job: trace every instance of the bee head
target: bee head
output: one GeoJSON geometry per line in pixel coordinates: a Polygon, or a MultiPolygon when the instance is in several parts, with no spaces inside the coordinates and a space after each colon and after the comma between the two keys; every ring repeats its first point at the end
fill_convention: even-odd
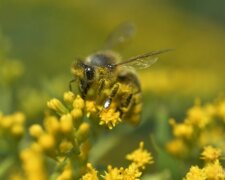
{"type": "Polygon", "coordinates": [[[94,67],[90,65],[88,65],[84,63],[81,61],[76,61],[73,65],[71,70],[72,70],[73,75],[77,78],[83,80],[88,81],[92,81],[94,79],[95,71],[94,67]]]}
{"type": "Polygon", "coordinates": [[[95,71],[94,67],[89,65],[83,64],[82,63],[84,70],[84,75],[86,80],[88,81],[92,81],[94,78],[95,71]]]}

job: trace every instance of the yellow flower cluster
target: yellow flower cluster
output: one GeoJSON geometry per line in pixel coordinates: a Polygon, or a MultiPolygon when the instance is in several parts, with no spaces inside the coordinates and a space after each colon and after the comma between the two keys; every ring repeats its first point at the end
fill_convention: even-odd
{"type": "MultiPolygon", "coordinates": [[[[43,176],[42,179],[48,177],[44,170],[46,167],[46,158],[47,156],[55,160],[58,168],[57,173],[53,176],[59,180],[79,178],[84,172],[88,172],[82,177],[84,179],[97,178],[97,173],[90,164],[87,164],[90,147],[90,142],[89,135],[91,130],[90,127],[92,123],[96,122],[96,120],[101,119],[96,123],[101,125],[106,124],[110,130],[121,120],[119,114],[115,110],[113,103],[108,110],[103,110],[95,105],[95,103],[91,101],[86,101],[78,95],[77,96],[70,92],[66,92],[62,102],[55,98],[47,102],[47,105],[50,111],[47,111],[44,119],[42,125],[38,124],[33,124],[29,129],[30,136],[33,137],[34,141],[31,145],[24,149],[21,156],[23,169],[27,178],[32,177],[33,169],[37,168],[40,175],[39,177],[43,176]],[[29,159],[30,159],[37,164],[34,165],[30,163],[29,159]]],[[[135,172],[137,178],[141,175],[140,169],[144,169],[146,164],[152,163],[152,158],[150,153],[143,149],[143,141],[140,145],[139,149],[128,155],[127,154],[127,159],[132,161],[131,165],[127,168],[123,170],[124,177],[132,176],[135,172]]],[[[105,177],[111,176],[111,171],[109,167],[105,177]]]]}
{"type": "Polygon", "coordinates": [[[196,149],[200,149],[206,145],[211,144],[216,145],[222,149],[225,149],[225,142],[223,137],[225,136],[224,126],[225,120],[224,122],[225,106],[225,100],[220,100],[213,103],[209,103],[202,106],[199,101],[196,101],[195,105],[188,110],[183,122],[177,124],[174,119],[170,119],[169,122],[172,127],[172,131],[175,138],[169,142],[166,146],[167,150],[172,154],[181,157],[186,157],[193,153],[191,152],[196,152],[196,149]]]}
{"type": "Polygon", "coordinates": [[[72,172],[71,167],[76,166],[80,169],[84,168],[87,160],[90,147],[90,143],[88,139],[89,134],[90,130],[90,124],[83,121],[84,110],[85,104],[84,100],[80,96],[76,96],[71,92],[66,92],[64,95],[64,104],[57,99],[53,99],[47,102],[47,106],[54,112],[52,114],[51,112],[47,114],[43,121],[43,126],[37,124],[33,124],[29,129],[30,135],[34,138],[36,143],[44,154],[54,159],[58,162],[58,166],[60,166],[60,171],[58,179],[62,179],[70,177],[69,179],[79,177],[81,172],[72,172]]]}
{"type": "MultiPolygon", "coordinates": [[[[48,107],[53,110],[59,115],[71,114],[72,118],[76,121],[80,120],[86,116],[87,117],[93,120],[93,122],[97,122],[100,125],[104,125],[111,129],[121,122],[120,114],[121,113],[116,110],[116,104],[112,103],[109,108],[106,109],[101,106],[97,105],[94,101],[90,101],[82,99],[79,95],[75,96],[72,92],[65,92],[64,97],[65,105],[60,101],[57,99],[53,99],[48,102],[48,107]]],[[[76,126],[77,122],[73,124],[76,126]]]]}
{"type": "Polygon", "coordinates": [[[208,180],[206,179],[215,180],[221,180],[225,179],[225,171],[220,162],[219,159],[221,151],[222,150],[214,148],[211,146],[206,146],[204,149],[204,150],[201,155],[203,156],[200,158],[204,159],[205,163],[204,167],[202,168],[197,167],[199,166],[192,166],[189,171],[186,175],[185,180],[208,180]]]}
{"type": "MultiPolygon", "coordinates": [[[[131,161],[130,165],[126,168],[121,167],[119,168],[115,167],[114,169],[110,164],[107,168],[107,171],[105,171],[105,175],[101,175],[102,178],[106,180],[139,180],[142,174],[142,170],[144,170],[146,165],[148,164],[152,164],[153,163],[153,159],[151,155],[151,153],[144,149],[144,143],[142,142],[140,142],[139,147],[138,149],[129,154],[127,154],[126,159],[131,161]]],[[[83,175],[81,179],[84,180],[97,180],[99,179],[97,175],[98,172],[94,169],[90,163],[88,163],[87,166],[87,173],[84,175],[83,175]]]]}
{"type": "Polygon", "coordinates": [[[45,161],[44,155],[41,148],[38,144],[34,143],[27,148],[22,150],[20,153],[20,157],[22,161],[22,167],[24,174],[24,179],[33,180],[47,180],[47,174],[46,170],[45,161]]]}
{"type": "Polygon", "coordinates": [[[9,156],[5,158],[5,163],[1,163],[7,167],[5,168],[0,168],[5,176],[13,180],[23,179],[32,180],[42,180],[53,179],[62,180],[69,179],[96,180],[100,177],[104,179],[111,180],[116,179],[135,180],[140,178],[147,164],[153,163],[152,156],[144,147],[144,143],[141,142],[138,149],[127,155],[126,158],[131,161],[130,165],[126,168],[115,168],[109,165],[105,173],[103,172],[101,176],[98,176],[98,173],[90,163],[88,163],[88,158],[91,147],[91,135],[94,130],[93,122],[99,125],[105,125],[110,129],[117,125],[120,120],[120,116],[116,110],[115,105],[112,103],[109,109],[104,109],[96,106],[95,102],[91,101],[86,101],[78,95],[77,96],[70,92],[64,93],[63,102],[55,98],[47,102],[47,106],[48,108],[42,122],[30,125],[29,127],[25,126],[25,117],[23,113],[17,112],[11,115],[6,115],[0,114],[0,137],[1,143],[4,138],[6,142],[2,144],[9,144],[3,151],[9,156]],[[12,173],[8,173],[12,169],[12,173]]]}
{"type": "Polygon", "coordinates": [[[11,115],[6,115],[6,116],[0,113],[0,136],[4,136],[6,140],[7,138],[5,137],[11,137],[15,139],[21,138],[22,134],[23,135],[25,127],[24,128],[25,120],[25,116],[24,114],[20,112],[17,112],[11,115]]]}

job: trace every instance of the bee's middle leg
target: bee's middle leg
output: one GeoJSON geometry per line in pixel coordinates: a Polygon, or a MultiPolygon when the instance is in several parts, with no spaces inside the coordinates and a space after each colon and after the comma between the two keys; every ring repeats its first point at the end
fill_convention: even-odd
{"type": "Polygon", "coordinates": [[[112,100],[116,95],[120,87],[120,84],[119,83],[115,83],[112,88],[111,92],[109,96],[109,98],[107,98],[104,104],[104,108],[106,109],[110,107],[112,100]]]}
{"type": "Polygon", "coordinates": [[[98,97],[99,96],[104,88],[106,83],[105,79],[101,79],[98,84],[99,86],[97,92],[98,97]]]}

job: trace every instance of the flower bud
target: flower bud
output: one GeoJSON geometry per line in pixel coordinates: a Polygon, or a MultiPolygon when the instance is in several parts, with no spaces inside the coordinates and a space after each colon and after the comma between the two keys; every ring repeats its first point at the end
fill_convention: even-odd
{"type": "Polygon", "coordinates": [[[51,109],[55,111],[57,114],[62,115],[68,113],[68,110],[58,99],[54,98],[55,99],[51,99],[51,100],[47,102],[47,106],[51,109]]]}

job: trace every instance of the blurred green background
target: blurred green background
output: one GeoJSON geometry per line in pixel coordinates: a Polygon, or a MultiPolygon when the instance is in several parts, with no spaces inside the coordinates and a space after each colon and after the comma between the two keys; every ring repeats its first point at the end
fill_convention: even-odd
{"type": "MultiPolygon", "coordinates": [[[[149,134],[153,134],[156,138],[157,144],[163,144],[169,137],[169,128],[166,120],[170,117],[182,118],[185,114],[185,110],[192,105],[196,97],[200,97],[204,101],[211,101],[219,96],[223,96],[225,85],[224,72],[225,62],[225,2],[221,0],[214,1],[206,0],[191,0],[187,1],[171,0],[144,0],[116,1],[96,0],[92,1],[50,0],[0,0],[0,57],[9,63],[7,68],[18,77],[8,83],[7,79],[2,77],[1,81],[7,81],[7,83],[1,83],[1,96],[0,108],[5,114],[18,110],[23,110],[32,121],[38,121],[43,114],[43,107],[45,107],[46,100],[52,97],[61,97],[63,92],[68,90],[68,83],[71,78],[70,67],[76,57],[85,57],[101,48],[104,41],[108,34],[119,24],[126,21],[132,22],[136,28],[136,35],[128,46],[120,51],[122,57],[126,58],[150,51],[168,48],[174,48],[172,52],[162,55],[160,59],[151,69],[143,70],[140,74],[144,94],[143,123],[135,130],[129,127],[116,130],[118,134],[122,131],[131,131],[122,143],[128,138],[132,139],[135,143],[144,138],[149,141],[149,134]],[[9,64],[15,60],[18,64],[9,64]]],[[[124,153],[133,148],[125,147],[124,153]]],[[[129,146],[120,143],[116,146],[129,146]]]]}

